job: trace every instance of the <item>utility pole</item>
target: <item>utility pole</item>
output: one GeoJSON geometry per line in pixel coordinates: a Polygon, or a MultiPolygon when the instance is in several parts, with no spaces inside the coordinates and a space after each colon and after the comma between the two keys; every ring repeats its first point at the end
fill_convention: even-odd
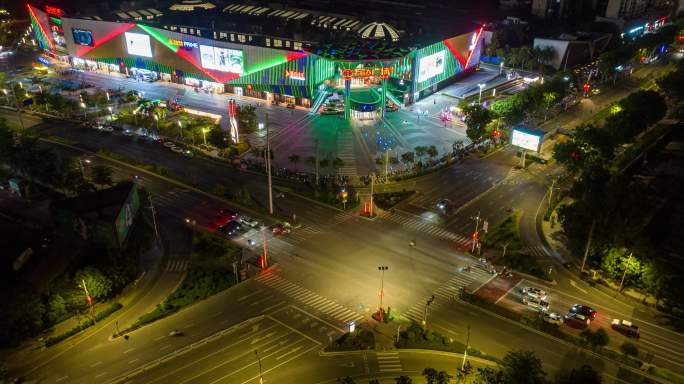
{"type": "Polygon", "coordinates": [[[428,312],[428,308],[432,303],[435,299],[435,297],[433,294],[430,299],[427,300],[424,311],[424,316],[422,322],[423,327],[427,326],[426,325],[428,312]]]}
{"type": "Polygon", "coordinates": [[[90,314],[94,322],[94,316],[93,301],[91,295],[90,297],[84,278],[82,281],[82,286],[84,290],[86,297],[87,302],[89,305],[90,310],[90,314]]]}
{"type": "Polygon", "coordinates": [[[159,234],[156,219],[156,212],[155,208],[153,204],[152,197],[151,193],[148,193],[148,200],[149,202],[152,215],[154,229],[157,240],[161,245],[161,242],[159,234]]]}
{"type": "Polygon", "coordinates": [[[475,234],[473,237],[473,242],[472,246],[471,253],[474,253],[475,248],[476,244],[477,241],[475,237],[479,230],[480,212],[481,211],[478,211],[478,215],[474,218],[476,222],[475,234]]]}
{"type": "Polygon", "coordinates": [[[266,229],[262,230],[263,238],[263,258],[262,269],[266,268],[267,267],[268,249],[268,244],[266,236],[266,231],[264,230],[266,229]]]}
{"type": "Polygon", "coordinates": [[[388,266],[378,266],[378,270],[382,271],[381,272],[381,281],[380,300],[380,304],[378,314],[379,320],[382,321],[383,315],[383,307],[384,287],[384,273],[387,269],[388,271],[388,266]]]}
{"type": "Polygon", "coordinates": [[[554,187],[556,180],[556,178],[554,177],[551,184],[549,191],[549,208],[551,208],[552,200],[552,196],[554,187]]]}
{"type": "Polygon", "coordinates": [[[595,217],[592,221],[592,222],[588,236],[587,242],[583,258],[582,265],[581,263],[580,273],[584,272],[584,269],[590,248],[594,230],[595,229],[596,221],[595,217]]]}
{"type": "Polygon", "coordinates": [[[266,113],[266,123],[265,121],[266,129],[266,165],[267,169],[268,189],[268,200],[269,198],[268,204],[269,214],[273,216],[273,205],[272,186],[271,165],[270,142],[270,134],[268,118],[268,113],[266,113]]]}
{"type": "Polygon", "coordinates": [[[467,336],[465,348],[463,356],[462,366],[461,367],[461,371],[463,371],[465,366],[467,355],[467,351],[469,347],[470,329],[470,324],[468,324],[467,329],[467,336]]]}
{"type": "Polygon", "coordinates": [[[628,265],[631,260],[633,253],[634,252],[630,252],[630,254],[626,263],[621,280],[620,286],[619,287],[617,293],[621,292],[623,286],[627,271],[628,265]]]}

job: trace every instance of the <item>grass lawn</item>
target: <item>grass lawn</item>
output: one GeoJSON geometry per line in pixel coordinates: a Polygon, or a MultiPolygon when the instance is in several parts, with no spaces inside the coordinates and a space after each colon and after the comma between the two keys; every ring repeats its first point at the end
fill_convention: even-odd
{"type": "Polygon", "coordinates": [[[488,247],[502,249],[506,246],[507,251],[521,250],[523,247],[523,243],[520,237],[519,230],[519,220],[522,213],[520,210],[516,210],[502,222],[497,225],[481,238],[482,243],[488,247]]]}

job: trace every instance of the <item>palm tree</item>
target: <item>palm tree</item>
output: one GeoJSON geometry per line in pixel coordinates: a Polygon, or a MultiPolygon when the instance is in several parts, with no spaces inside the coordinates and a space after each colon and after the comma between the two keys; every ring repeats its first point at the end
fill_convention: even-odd
{"type": "Polygon", "coordinates": [[[412,384],[412,380],[409,376],[403,375],[402,376],[396,377],[395,380],[396,384],[412,384]]]}
{"type": "Polygon", "coordinates": [[[533,59],[532,51],[529,47],[525,46],[524,46],[519,49],[519,58],[522,70],[524,70],[526,64],[530,64],[530,63],[533,59]]]}
{"type": "Polygon", "coordinates": [[[426,153],[427,147],[425,146],[418,146],[414,147],[415,155],[419,158],[417,159],[422,160],[422,158],[426,153]]]}
{"type": "Polygon", "coordinates": [[[437,146],[431,145],[427,148],[426,152],[428,156],[432,159],[436,157],[438,155],[438,151],[436,147],[437,146]]]}
{"type": "Polygon", "coordinates": [[[91,170],[91,178],[94,183],[101,186],[108,185],[112,185],[113,183],[112,175],[113,171],[111,167],[104,165],[94,165],[91,170]]]}
{"type": "Polygon", "coordinates": [[[409,163],[413,163],[415,160],[415,156],[414,152],[406,152],[401,155],[401,160],[404,164],[408,166],[409,163]]]}
{"type": "Polygon", "coordinates": [[[297,171],[297,164],[300,160],[300,156],[297,154],[292,153],[288,158],[291,163],[295,166],[295,171],[297,171]]]}
{"type": "Polygon", "coordinates": [[[422,373],[426,380],[427,384],[436,384],[438,373],[434,368],[425,368],[422,373]]]}
{"type": "Polygon", "coordinates": [[[319,163],[319,166],[322,168],[328,168],[326,167],[330,166],[330,160],[326,158],[327,159],[321,159],[319,163]]]}
{"type": "Polygon", "coordinates": [[[313,169],[315,167],[316,163],[316,157],[314,156],[307,156],[305,160],[306,164],[310,165],[313,169]]]}
{"type": "Polygon", "coordinates": [[[536,60],[539,65],[539,73],[540,79],[543,75],[543,71],[544,67],[547,63],[553,59],[556,53],[555,48],[551,46],[539,46],[533,48],[532,52],[532,57],[536,60]]]}

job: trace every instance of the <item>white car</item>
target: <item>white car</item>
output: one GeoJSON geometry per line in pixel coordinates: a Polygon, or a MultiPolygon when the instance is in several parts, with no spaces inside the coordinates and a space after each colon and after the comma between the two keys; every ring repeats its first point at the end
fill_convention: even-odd
{"type": "Polygon", "coordinates": [[[547,298],[547,293],[543,290],[539,288],[535,287],[525,287],[520,290],[523,294],[523,295],[545,301],[547,298]]]}
{"type": "Polygon", "coordinates": [[[176,146],[174,145],[176,144],[171,141],[167,141],[163,143],[163,146],[169,148],[176,146]]]}
{"type": "Polygon", "coordinates": [[[556,312],[545,312],[542,316],[543,321],[547,322],[548,323],[558,325],[562,325],[563,323],[563,316],[560,314],[556,312]]]}
{"type": "Polygon", "coordinates": [[[255,219],[245,215],[241,216],[240,217],[240,222],[247,226],[254,228],[258,226],[259,226],[259,222],[255,219]]]}
{"type": "Polygon", "coordinates": [[[534,297],[527,296],[523,297],[522,302],[526,305],[538,311],[544,312],[548,311],[549,303],[543,300],[535,298],[535,297],[534,297]]]}
{"type": "Polygon", "coordinates": [[[174,145],[175,146],[170,147],[171,151],[175,153],[179,153],[179,154],[183,152],[183,148],[179,147],[174,145]]]}
{"type": "Polygon", "coordinates": [[[126,136],[132,136],[133,134],[134,133],[130,130],[128,129],[124,129],[126,130],[123,130],[122,134],[126,136]]]}
{"type": "Polygon", "coordinates": [[[106,125],[104,127],[103,125],[102,131],[107,132],[113,132],[114,130],[114,128],[112,126],[106,125]]]}

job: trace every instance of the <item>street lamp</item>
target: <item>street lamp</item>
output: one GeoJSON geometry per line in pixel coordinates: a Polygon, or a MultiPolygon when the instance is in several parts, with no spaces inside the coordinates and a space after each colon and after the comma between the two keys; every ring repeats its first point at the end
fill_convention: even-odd
{"type": "Polygon", "coordinates": [[[180,120],[178,120],[177,123],[179,127],[179,137],[182,138],[182,124],[180,120]]]}
{"type": "Polygon", "coordinates": [[[258,354],[258,350],[254,350],[255,354],[258,360],[259,370],[259,384],[263,384],[262,369],[261,360],[259,355],[258,354]]]}
{"type": "Polygon", "coordinates": [[[203,138],[204,143],[205,147],[207,145],[206,136],[207,129],[206,128],[202,128],[203,138]]]}
{"type": "Polygon", "coordinates": [[[134,119],[136,127],[138,126],[137,117],[137,111],[135,110],[133,111],[134,119]]]}
{"type": "Polygon", "coordinates": [[[500,63],[500,70],[499,75],[501,75],[503,70],[504,63],[503,59],[500,63]]]}
{"type": "Polygon", "coordinates": [[[428,307],[432,304],[435,299],[435,297],[433,294],[430,299],[426,302],[424,313],[424,316],[422,322],[423,327],[427,326],[426,325],[428,312],[428,307]]]}
{"type": "Polygon", "coordinates": [[[106,92],[106,96],[108,103],[110,100],[110,96],[109,92],[106,92]]]}
{"type": "Polygon", "coordinates": [[[84,121],[87,120],[86,113],[86,104],[83,102],[80,103],[81,108],[83,108],[84,116],[84,121]]]}
{"type": "Polygon", "coordinates": [[[155,113],[153,116],[156,123],[156,132],[158,136],[159,133],[159,119],[157,114],[155,113]]]}
{"type": "Polygon", "coordinates": [[[384,274],[387,269],[388,271],[388,266],[378,266],[378,270],[381,271],[381,281],[380,300],[380,304],[378,314],[379,321],[382,321],[383,315],[383,308],[384,286],[384,274]]]}
{"type": "Polygon", "coordinates": [[[114,122],[113,121],[113,117],[112,108],[113,107],[109,106],[107,107],[110,115],[110,121],[114,122]]]}
{"type": "Polygon", "coordinates": [[[10,104],[9,99],[8,93],[7,89],[2,89],[2,91],[4,94],[6,98],[6,101],[8,105],[10,104]]]}
{"type": "Polygon", "coordinates": [[[479,83],[478,85],[479,89],[479,93],[478,104],[481,104],[481,100],[482,92],[483,88],[487,85],[484,83],[479,83]]]}

